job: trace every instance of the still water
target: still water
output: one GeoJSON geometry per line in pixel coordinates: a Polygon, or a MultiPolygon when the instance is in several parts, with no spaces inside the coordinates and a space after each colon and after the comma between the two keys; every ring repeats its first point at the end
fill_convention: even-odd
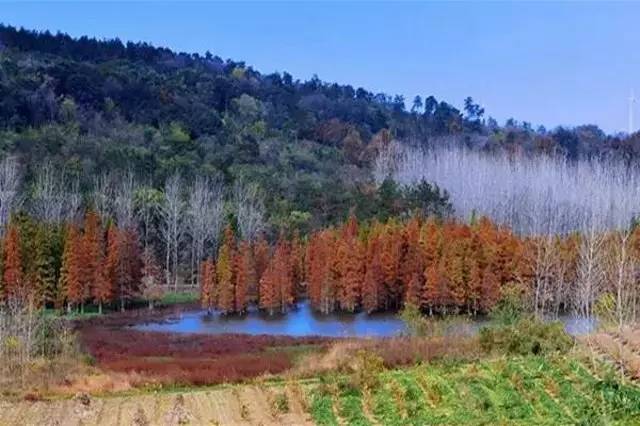
{"type": "MultiPolygon", "coordinates": [[[[367,313],[322,315],[312,310],[307,302],[301,302],[287,314],[270,316],[257,311],[252,311],[242,316],[225,316],[215,313],[208,315],[206,311],[192,311],[183,313],[177,317],[158,322],[153,322],[134,326],[137,330],[183,333],[202,333],[209,334],[238,333],[256,335],[325,336],[332,337],[387,337],[399,335],[407,330],[404,322],[393,313],[383,313],[367,315],[367,313]]],[[[481,318],[464,320],[455,321],[445,326],[444,334],[472,334],[478,331],[482,326],[487,324],[487,320],[481,318]]],[[[560,317],[568,333],[575,335],[587,333],[594,329],[595,321],[569,316],[560,317]]]]}

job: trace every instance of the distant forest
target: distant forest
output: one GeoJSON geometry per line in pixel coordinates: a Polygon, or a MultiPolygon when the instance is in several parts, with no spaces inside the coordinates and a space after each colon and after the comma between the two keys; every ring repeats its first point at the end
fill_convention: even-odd
{"type": "Polygon", "coordinates": [[[594,125],[549,130],[511,119],[502,125],[491,119],[471,97],[465,99],[462,111],[425,93],[410,99],[322,81],[316,77],[303,82],[286,73],[262,74],[243,62],[222,59],[208,52],[203,55],[176,52],[147,44],[37,32],[0,25],[0,156],[15,157],[21,166],[26,195],[32,192],[38,169],[45,163],[77,182],[80,194],[91,194],[99,175],[133,173],[140,184],[161,189],[169,177],[178,173],[187,183],[203,176],[230,188],[238,182],[252,182],[262,193],[269,230],[296,229],[303,232],[344,221],[351,212],[363,219],[408,215],[414,209],[442,213],[450,210],[446,190],[425,183],[407,187],[390,182],[377,186],[372,176],[373,163],[380,150],[393,141],[416,147],[458,146],[480,151],[533,155],[538,153],[570,159],[607,157],[633,163],[640,153],[640,135],[608,135],[594,125]]]}

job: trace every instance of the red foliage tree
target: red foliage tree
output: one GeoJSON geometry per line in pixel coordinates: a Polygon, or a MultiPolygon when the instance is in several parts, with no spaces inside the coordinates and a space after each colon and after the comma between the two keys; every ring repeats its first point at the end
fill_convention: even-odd
{"type": "Polygon", "coordinates": [[[201,304],[209,313],[216,305],[216,283],[217,279],[216,272],[216,263],[212,258],[208,258],[201,262],[200,271],[201,295],[201,304]]]}
{"type": "Polygon", "coordinates": [[[380,256],[380,241],[377,235],[369,238],[367,250],[365,272],[362,287],[362,304],[364,309],[367,313],[371,313],[379,309],[381,305],[381,290],[384,284],[384,276],[380,256]]]}
{"type": "Polygon", "coordinates": [[[223,243],[219,250],[216,268],[217,282],[217,308],[224,313],[231,313],[235,311],[235,269],[234,265],[235,251],[235,237],[232,229],[229,225],[225,230],[223,243]]]}
{"type": "Polygon", "coordinates": [[[347,234],[348,236],[339,241],[337,255],[340,262],[340,279],[338,293],[338,301],[340,309],[346,311],[353,312],[359,307],[362,285],[364,278],[364,254],[362,245],[355,236],[347,234]]]}
{"type": "Polygon", "coordinates": [[[423,276],[424,268],[424,262],[421,244],[420,243],[420,223],[419,219],[415,218],[410,220],[403,230],[403,236],[402,259],[400,263],[400,276],[404,293],[404,303],[409,303],[420,308],[420,298],[424,280],[423,276]]]}
{"type": "Polygon", "coordinates": [[[102,274],[102,282],[100,286],[100,295],[105,301],[109,300],[113,300],[119,288],[120,281],[119,281],[121,237],[118,228],[112,223],[107,230],[107,241],[106,254],[103,261],[102,274]]]}
{"type": "Polygon", "coordinates": [[[80,305],[82,310],[85,292],[83,287],[82,272],[83,249],[82,244],[82,237],[77,227],[70,224],[66,234],[60,280],[60,288],[62,288],[70,310],[72,305],[80,305]]]}
{"type": "Polygon", "coordinates": [[[100,314],[102,311],[102,305],[111,301],[112,296],[112,292],[103,270],[104,263],[103,238],[99,215],[94,211],[90,210],[85,214],[84,233],[82,241],[82,278],[84,291],[88,293],[84,297],[88,299],[90,295],[98,305],[100,314]]]}
{"type": "Polygon", "coordinates": [[[246,311],[248,306],[248,289],[255,285],[255,268],[251,248],[248,242],[242,242],[240,245],[235,257],[236,282],[235,287],[235,308],[236,312],[242,313],[246,311]]]}
{"type": "Polygon", "coordinates": [[[121,240],[120,241],[120,250],[118,286],[118,291],[121,307],[123,311],[127,301],[139,295],[142,276],[143,262],[142,263],[141,247],[136,229],[130,228],[120,231],[121,240]]]}

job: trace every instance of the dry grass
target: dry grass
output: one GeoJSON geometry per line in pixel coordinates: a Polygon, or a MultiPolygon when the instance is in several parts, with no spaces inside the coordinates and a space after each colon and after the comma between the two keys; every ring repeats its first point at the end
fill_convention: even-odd
{"type": "Polygon", "coordinates": [[[294,377],[312,377],[323,372],[334,371],[349,371],[354,370],[358,361],[358,354],[362,351],[373,354],[381,358],[385,367],[389,368],[445,358],[450,359],[476,359],[479,355],[479,346],[477,338],[472,337],[448,336],[426,338],[418,337],[398,337],[382,339],[367,339],[339,341],[330,346],[328,350],[324,352],[312,353],[303,358],[289,374],[294,377]]]}

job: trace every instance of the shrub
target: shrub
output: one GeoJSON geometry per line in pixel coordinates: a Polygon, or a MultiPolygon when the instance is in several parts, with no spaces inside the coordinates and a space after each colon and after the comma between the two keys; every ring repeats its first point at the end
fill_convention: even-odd
{"type": "Polygon", "coordinates": [[[518,322],[526,311],[526,295],[521,286],[514,284],[504,285],[501,291],[501,298],[491,311],[489,316],[495,323],[502,325],[511,325],[518,322]]]}
{"type": "Polygon", "coordinates": [[[350,379],[351,385],[358,389],[373,389],[378,385],[379,375],[384,369],[383,359],[374,352],[365,350],[359,350],[357,353],[352,366],[352,371],[350,379]]]}
{"type": "Polygon", "coordinates": [[[486,352],[498,352],[510,355],[547,354],[556,352],[563,353],[567,352],[573,345],[573,340],[564,330],[563,325],[559,322],[546,323],[532,318],[523,318],[514,324],[501,326],[485,327],[481,329],[479,337],[482,350],[486,352]]]}
{"type": "Polygon", "coordinates": [[[282,392],[277,394],[274,399],[273,402],[273,407],[277,414],[278,413],[285,413],[289,412],[289,401],[286,393],[284,391],[282,392]]]}

